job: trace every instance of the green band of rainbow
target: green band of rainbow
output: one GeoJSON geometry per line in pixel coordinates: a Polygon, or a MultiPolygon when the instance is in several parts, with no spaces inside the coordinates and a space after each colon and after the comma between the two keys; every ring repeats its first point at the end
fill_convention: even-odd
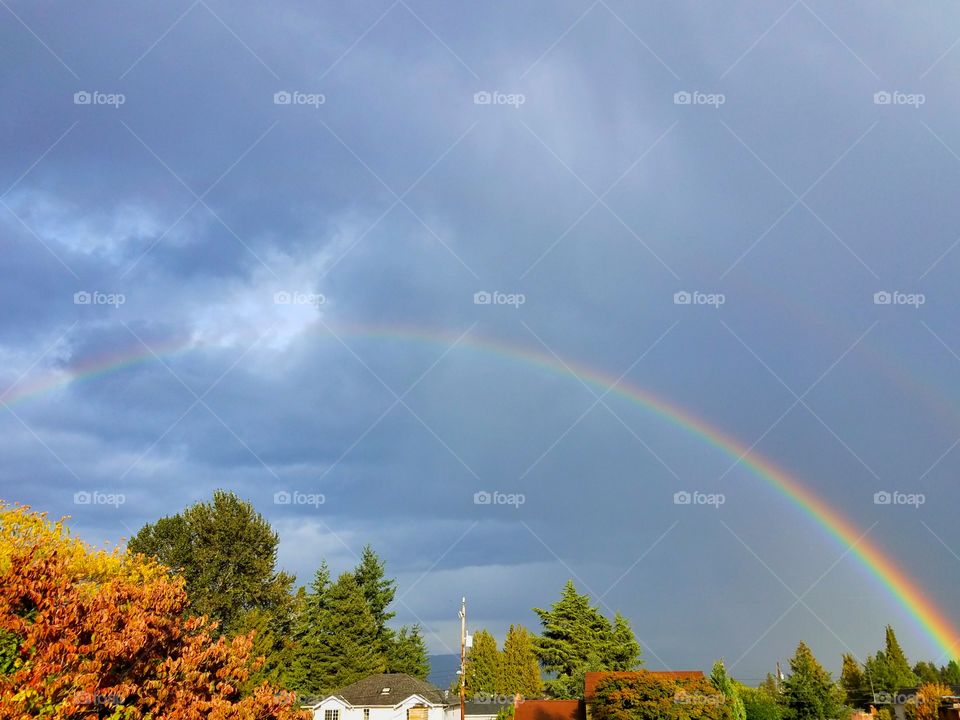
{"type": "MultiPolygon", "coordinates": [[[[798,480],[740,442],[685,410],[624,380],[619,381],[596,370],[528,348],[476,336],[460,337],[454,334],[414,327],[340,326],[315,326],[311,332],[341,337],[381,340],[417,341],[448,346],[455,342],[462,348],[491,353],[509,360],[535,366],[553,373],[577,378],[583,382],[627,400],[665,420],[734,459],[787,498],[861,562],[885,587],[923,632],[942,653],[941,658],[957,658],[955,648],[960,638],[960,633],[942,610],[926,596],[922,587],[899,567],[896,562],[839,511],[828,504],[798,480]]],[[[14,389],[0,397],[3,405],[12,405],[82,380],[91,379],[165,356],[204,346],[182,341],[146,349],[141,346],[131,352],[96,358],[18,390],[14,389]]]]}

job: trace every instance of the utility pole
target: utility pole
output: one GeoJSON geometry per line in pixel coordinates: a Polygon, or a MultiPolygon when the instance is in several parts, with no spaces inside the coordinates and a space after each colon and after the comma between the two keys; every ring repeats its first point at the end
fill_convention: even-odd
{"type": "Polygon", "coordinates": [[[466,610],[465,597],[463,597],[459,615],[461,622],[461,633],[460,684],[459,690],[460,702],[460,720],[465,720],[465,672],[466,650],[466,610]]]}

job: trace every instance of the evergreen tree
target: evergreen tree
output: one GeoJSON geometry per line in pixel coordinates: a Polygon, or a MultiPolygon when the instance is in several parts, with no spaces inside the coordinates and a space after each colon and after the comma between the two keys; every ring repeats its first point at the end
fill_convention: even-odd
{"type": "Polygon", "coordinates": [[[772,697],[780,697],[780,684],[777,678],[773,674],[768,672],[763,681],[759,684],[759,689],[767,693],[772,697]]]}
{"type": "Polygon", "coordinates": [[[318,695],[333,691],[375,673],[385,672],[386,660],[377,643],[377,623],[369,608],[363,592],[352,574],[345,573],[333,584],[326,586],[323,567],[308,594],[298,654],[293,673],[296,684],[293,688],[301,694],[318,695]],[[310,617],[318,617],[315,624],[310,623],[310,617]]]}
{"type": "MultiPolygon", "coordinates": [[[[218,622],[220,633],[232,634],[265,622],[264,614],[281,615],[289,611],[292,576],[276,569],[278,537],[268,522],[251,505],[231,492],[216,490],[211,502],[199,502],[179,513],[145,526],[128,541],[128,550],[155,557],[174,572],[184,576],[192,614],[207,615],[218,622]],[[256,611],[254,617],[246,617],[250,611],[256,611]]],[[[277,628],[282,626],[286,619],[279,618],[277,628]]]]}
{"type": "Polygon", "coordinates": [[[731,710],[731,720],[746,720],[746,711],[744,703],[739,694],[732,680],[727,673],[722,659],[716,662],[713,666],[710,678],[712,685],[726,698],[731,710]]]}
{"type": "Polygon", "coordinates": [[[501,668],[501,657],[495,638],[485,630],[478,630],[473,635],[473,642],[467,653],[466,672],[466,693],[468,697],[499,694],[502,681],[501,668]]]}
{"type": "Polygon", "coordinates": [[[875,655],[868,657],[865,664],[865,676],[871,692],[875,694],[892,694],[897,692],[899,684],[889,662],[884,651],[878,651],[875,655]]]}
{"type": "Polygon", "coordinates": [[[387,658],[387,672],[396,673],[404,673],[425,680],[430,672],[430,664],[419,624],[411,628],[403,627],[394,636],[388,647],[387,658]]]}
{"type": "Polygon", "coordinates": [[[953,686],[960,686],[960,664],[958,664],[956,660],[950,660],[948,664],[940,668],[941,679],[943,683],[953,686]]]}
{"type": "Polygon", "coordinates": [[[843,711],[844,693],[832,680],[830,674],[818,662],[807,645],[801,641],[790,663],[791,674],[783,683],[783,700],[788,720],[828,720],[840,717],[843,711]]]}
{"type": "Polygon", "coordinates": [[[393,638],[393,632],[387,625],[388,621],[395,617],[395,613],[386,611],[388,607],[393,600],[396,592],[395,580],[386,578],[385,571],[385,565],[374,551],[371,546],[367,545],[363,549],[360,561],[354,573],[358,585],[362,591],[377,627],[376,641],[379,647],[380,652],[387,654],[390,650],[389,646],[393,638]]]}
{"type": "Polygon", "coordinates": [[[636,669],[640,663],[641,650],[627,619],[616,611],[609,646],[605,659],[605,669],[623,671],[636,669]]]}
{"type": "MultiPolygon", "coordinates": [[[[783,714],[779,693],[771,690],[766,680],[759,688],[751,688],[735,682],[735,687],[744,705],[747,720],[782,720],[783,714]]],[[[775,682],[773,676],[768,674],[769,681],[775,682]]]]}
{"type": "Polygon", "coordinates": [[[921,684],[927,684],[936,685],[941,683],[941,679],[940,672],[933,662],[918,661],[913,668],[913,672],[921,684]]]}
{"type": "Polygon", "coordinates": [[[904,688],[915,687],[917,683],[917,678],[912,671],[891,626],[887,625],[886,630],[885,649],[868,658],[866,664],[867,682],[875,693],[884,693],[894,695],[904,688]]]}
{"type": "Polygon", "coordinates": [[[849,653],[844,653],[842,657],[842,665],[840,683],[845,692],[850,695],[854,695],[865,692],[868,688],[868,684],[862,671],[860,664],[854,655],[849,653]]]}
{"type": "Polygon", "coordinates": [[[894,692],[904,688],[917,686],[917,678],[912,671],[908,661],[896,637],[892,626],[887,625],[885,635],[885,655],[890,674],[892,675],[897,685],[894,692]]]}
{"type": "Polygon", "coordinates": [[[542,635],[535,640],[535,652],[544,670],[555,676],[546,683],[549,694],[556,698],[575,698],[583,695],[583,675],[588,671],[633,669],[640,665],[639,648],[626,620],[619,618],[615,628],[590,602],[588,596],[578,593],[572,581],[568,581],[559,599],[549,610],[533,608],[542,623],[542,635]]]}
{"type": "Polygon", "coordinates": [[[311,693],[322,684],[322,680],[316,676],[315,668],[324,661],[321,636],[327,609],[326,597],[330,587],[330,574],[327,564],[323,561],[308,589],[301,588],[297,595],[295,617],[293,625],[293,643],[294,647],[290,664],[285,680],[287,687],[303,693],[311,693]]]}
{"type": "Polygon", "coordinates": [[[539,664],[534,653],[532,638],[529,632],[522,625],[511,625],[506,637],[502,654],[500,695],[520,695],[526,699],[539,699],[543,693],[543,684],[539,664]]]}

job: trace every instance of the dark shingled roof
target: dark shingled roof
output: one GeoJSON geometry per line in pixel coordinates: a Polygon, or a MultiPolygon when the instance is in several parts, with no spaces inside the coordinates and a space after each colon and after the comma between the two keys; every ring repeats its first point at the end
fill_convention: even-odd
{"type": "Polygon", "coordinates": [[[414,694],[419,695],[429,702],[435,704],[445,704],[445,695],[440,689],[428,682],[402,673],[389,673],[372,675],[345,687],[334,694],[354,706],[394,706],[414,694]],[[389,687],[389,692],[382,692],[389,687]]]}

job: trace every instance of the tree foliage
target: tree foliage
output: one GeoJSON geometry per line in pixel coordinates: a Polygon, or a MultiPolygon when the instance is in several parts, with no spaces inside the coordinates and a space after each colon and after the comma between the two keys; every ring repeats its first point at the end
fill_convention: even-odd
{"type": "Polygon", "coordinates": [[[783,710],[778,692],[770,690],[769,686],[762,685],[758,688],[751,688],[736,683],[737,691],[743,703],[747,720],[783,720],[783,710]]]}
{"type": "Polygon", "coordinates": [[[595,720],[732,720],[730,702],[705,679],[665,679],[643,670],[628,676],[613,676],[601,680],[597,687],[592,704],[591,717],[595,720]]]}
{"type": "Polygon", "coordinates": [[[855,695],[863,692],[869,687],[861,667],[860,663],[852,653],[844,653],[842,657],[842,663],[840,681],[841,686],[848,695],[855,695]]]}
{"type": "Polygon", "coordinates": [[[940,668],[941,679],[944,684],[955,686],[960,686],[960,664],[955,660],[950,660],[948,664],[940,668]]]}
{"type": "Polygon", "coordinates": [[[302,715],[291,707],[292,698],[263,683],[245,693],[242,689],[257,666],[251,658],[252,637],[212,638],[213,624],[205,617],[186,617],[188,602],[183,580],[155,561],[128,553],[93,549],[71,537],[62,522],[53,523],[26,508],[0,505],[0,632],[15,643],[12,662],[0,678],[0,719],[105,717],[144,720],[161,716],[173,720],[291,720],[302,715]]]}
{"type": "Polygon", "coordinates": [[[576,698],[583,694],[583,675],[588,671],[611,670],[631,670],[641,665],[640,648],[627,621],[617,613],[613,624],[591,604],[588,596],[578,593],[572,581],[568,581],[558,601],[549,609],[533,608],[541,620],[542,634],[535,642],[535,652],[543,669],[554,676],[546,682],[549,695],[558,698],[576,698]]]}
{"type": "Polygon", "coordinates": [[[938,683],[925,683],[919,687],[911,713],[913,720],[939,720],[939,711],[941,699],[946,696],[952,695],[951,687],[938,683]]]}
{"type": "Polygon", "coordinates": [[[526,699],[537,699],[543,696],[543,683],[540,668],[534,652],[532,636],[527,629],[520,625],[511,625],[506,636],[502,652],[501,685],[498,690],[498,694],[512,696],[519,695],[526,699]]]}
{"type": "Polygon", "coordinates": [[[210,502],[199,502],[174,515],[145,526],[127,543],[130,551],[154,557],[185,579],[192,612],[208,616],[219,623],[220,631],[226,634],[240,632],[269,616],[280,619],[280,625],[270,629],[279,632],[289,607],[292,576],[276,569],[278,537],[268,522],[251,505],[231,492],[217,490],[210,502]],[[254,610],[260,614],[255,620],[245,616],[254,610]]]}
{"type": "Polygon", "coordinates": [[[396,614],[387,610],[396,595],[395,581],[386,577],[385,564],[374,551],[370,545],[366,545],[362,552],[359,564],[354,571],[356,581],[364,596],[377,629],[376,636],[379,651],[385,654],[389,653],[392,636],[392,630],[387,624],[396,614]]]}
{"type": "Polygon", "coordinates": [[[942,679],[941,674],[937,667],[933,662],[925,661],[918,661],[913,668],[913,672],[921,684],[940,684],[942,679]]]}
{"type": "Polygon", "coordinates": [[[419,625],[415,625],[410,628],[402,627],[399,632],[394,633],[387,651],[387,672],[394,673],[404,673],[425,680],[430,672],[430,665],[424,640],[419,625]]]}
{"type": "Polygon", "coordinates": [[[465,688],[468,697],[475,697],[481,695],[493,695],[498,694],[502,685],[501,666],[501,659],[496,640],[488,631],[480,629],[473,634],[472,646],[467,651],[465,677],[465,688]]]}
{"type": "Polygon", "coordinates": [[[731,709],[731,716],[732,720],[746,720],[746,712],[744,704],[734,683],[727,673],[722,659],[716,662],[713,667],[710,678],[712,684],[716,690],[726,697],[731,709]]]}
{"type": "Polygon", "coordinates": [[[875,693],[897,694],[901,689],[915,687],[918,683],[918,679],[911,669],[907,659],[895,635],[893,628],[888,625],[885,630],[885,648],[867,659],[865,665],[867,681],[875,693]]]}
{"type": "Polygon", "coordinates": [[[386,671],[386,660],[377,643],[377,623],[367,604],[365,597],[353,574],[344,572],[335,583],[329,584],[322,568],[307,595],[303,621],[298,633],[298,651],[293,663],[290,678],[291,686],[300,693],[310,695],[323,695],[370,675],[386,671]]]}
{"type": "Polygon", "coordinates": [[[834,683],[829,673],[820,665],[807,645],[801,641],[790,663],[791,674],[783,683],[783,699],[787,720],[833,720],[844,714],[844,694],[842,689],[834,683]]]}

